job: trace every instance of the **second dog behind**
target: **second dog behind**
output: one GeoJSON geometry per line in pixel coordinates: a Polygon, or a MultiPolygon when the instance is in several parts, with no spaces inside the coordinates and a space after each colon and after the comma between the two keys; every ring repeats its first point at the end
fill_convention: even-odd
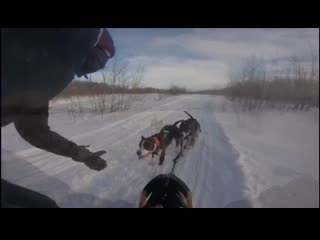
{"type": "Polygon", "coordinates": [[[180,122],[179,130],[183,135],[183,140],[186,144],[185,143],[184,149],[186,149],[188,145],[189,146],[191,147],[194,146],[195,141],[201,131],[200,123],[199,123],[197,119],[195,119],[192,115],[185,111],[184,111],[189,117],[189,119],[185,120],[181,120],[176,122],[175,124],[177,124],[180,122]]]}

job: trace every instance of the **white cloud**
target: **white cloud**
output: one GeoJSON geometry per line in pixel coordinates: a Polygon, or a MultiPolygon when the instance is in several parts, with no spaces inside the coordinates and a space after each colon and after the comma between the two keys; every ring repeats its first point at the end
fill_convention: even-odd
{"type": "Polygon", "coordinates": [[[319,43],[319,29],[195,29],[191,32],[169,37],[165,37],[159,36],[152,39],[149,44],[152,46],[160,48],[167,48],[169,47],[181,49],[197,56],[218,58],[222,60],[227,60],[231,59],[236,60],[240,60],[249,56],[255,55],[262,58],[272,58],[285,57],[295,55],[300,55],[307,52],[309,42],[314,45],[319,43]]]}
{"type": "MultiPolygon", "coordinates": [[[[117,53],[121,55],[121,51],[125,52],[125,59],[133,69],[138,66],[144,66],[145,70],[144,81],[147,86],[166,88],[173,84],[187,87],[189,89],[202,89],[225,86],[229,79],[230,72],[235,72],[242,64],[246,58],[254,55],[265,60],[276,59],[284,59],[291,56],[304,56],[304,60],[309,56],[311,51],[319,51],[319,29],[190,29],[186,31],[174,30],[162,31],[152,30],[144,31],[140,29],[123,30],[116,30],[124,34],[117,39],[122,43],[118,46],[120,50],[117,53]],[[312,50],[309,46],[312,45],[312,50]]],[[[92,76],[98,80],[102,79],[101,74],[97,73],[92,76]]]]}
{"type": "Polygon", "coordinates": [[[157,38],[153,40],[153,44],[157,47],[177,47],[187,52],[194,54],[198,56],[219,58],[222,60],[245,58],[254,55],[258,56],[262,56],[265,58],[272,57],[287,56],[291,54],[291,50],[284,47],[280,47],[276,45],[269,43],[261,42],[259,43],[231,41],[218,40],[206,38],[200,35],[193,35],[189,36],[183,35],[185,36],[178,36],[174,38],[157,38]]]}
{"type": "Polygon", "coordinates": [[[150,58],[139,56],[129,60],[134,62],[140,59],[149,59],[149,63],[145,61],[145,70],[144,81],[145,85],[161,88],[169,87],[173,84],[185,87],[188,89],[193,89],[197,90],[224,86],[228,79],[228,66],[222,62],[207,60],[186,59],[173,57],[159,58],[150,58]]]}

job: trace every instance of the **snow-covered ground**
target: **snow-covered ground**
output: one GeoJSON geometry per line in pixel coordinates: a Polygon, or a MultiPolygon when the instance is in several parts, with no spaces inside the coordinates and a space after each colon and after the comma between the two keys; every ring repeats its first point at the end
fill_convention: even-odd
{"type": "MultiPolygon", "coordinates": [[[[173,145],[169,147],[164,165],[159,167],[156,159],[137,160],[136,152],[141,135],[148,136],[158,131],[165,124],[169,124],[186,117],[184,110],[190,113],[200,121],[202,131],[194,147],[186,152],[175,167],[175,174],[187,183],[193,194],[194,207],[319,207],[319,111],[301,113],[257,112],[248,114],[236,111],[230,103],[221,97],[201,95],[186,95],[166,97],[159,99],[157,95],[149,95],[140,95],[132,110],[97,116],[87,113],[79,115],[77,119],[71,119],[66,110],[67,101],[53,102],[49,122],[52,129],[79,144],[89,144],[91,150],[106,150],[107,154],[103,155],[109,166],[101,172],[90,170],[82,164],[35,148],[19,137],[12,124],[2,128],[1,173],[3,178],[18,184],[44,193],[56,200],[60,207],[136,207],[140,192],[147,182],[159,174],[169,172],[172,166],[172,160],[178,151],[173,145]]],[[[88,105],[88,99],[83,99],[81,104],[88,105]]]]}
{"type": "MultiPolygon", "coordinates": [[[[239,154],[238,161],[245,176],[246,182],[252,202],[258,207],[319,207],[319,109],[313,109],[312,111],[304,112],[254,111],[249,113],[242,112],[237,109],[229,102],[221,98],[215,98],[215,116],[223,128],[232,145],[239,154]]],[[[238,206],[245,205],[247,200],[243,200],[230,204],[230,206],[238,206]]]]}

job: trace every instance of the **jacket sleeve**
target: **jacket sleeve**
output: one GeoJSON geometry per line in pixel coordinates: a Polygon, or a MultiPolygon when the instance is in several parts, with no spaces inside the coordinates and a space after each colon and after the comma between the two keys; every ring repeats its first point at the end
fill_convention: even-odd
{"type": "Polygon", "coordinates": [[[51,131],[48,125],[48,104],[47,106],[35,109],[29,109],[23,112],[19,117],[14,123],[16,129],[22,138],[24,139],[32,145],[36,147],[47,151],[55,154],[71,158],[77,154],[79,147],[74,143],[68,140],[57,133],[53,131],[51,131]]]}

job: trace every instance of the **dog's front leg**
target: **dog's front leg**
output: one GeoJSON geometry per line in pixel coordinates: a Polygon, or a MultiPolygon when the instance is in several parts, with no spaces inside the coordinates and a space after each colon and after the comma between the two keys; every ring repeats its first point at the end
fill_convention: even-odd
{"type": "Polygon", "coordinates": [[[184,148],[183,143],[183,138],[181,138],[180,143],[180,148],[181,156],[185,155],[184,154],[184,150],[183,152],[184,148]]]}
{"type": "Polygon", "coordinates": [[[176,146],[177,147],[178,147],[180,142],[179,138],[175,138],[176,146]]]}
{"type": "Polygon", "coordinates": [[[190,144],[191,146],[192,147],[193,147],[195,142],[195,138],[193,137],[192,136],[190,144]]]}
{"type": "Polygon", "coordinates": [[[161,153],[159,162],[159,166],[163,164],[165,157],[165,151],[164,149],[161,153]]]}
{"type": "Polygon", "coordinates": [[[152,157],[153,159],[155,155],[158,155],[158,150],[157,150],[152,153],[152,157]]]}

